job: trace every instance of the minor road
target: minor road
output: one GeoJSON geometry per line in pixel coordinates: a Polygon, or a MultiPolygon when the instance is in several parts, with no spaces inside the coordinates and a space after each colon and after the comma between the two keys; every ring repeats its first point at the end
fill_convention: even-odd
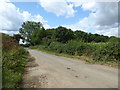
{"type": "Polygon", "coordinates": [[[29,76],[34,77],[36,77],[32,80],[34,81],[36,80],[41,83],[37,83],[35,86],[35,87],[50,88],[117,88],[118,86],[118,69],[106,66],[100,65],[88,64],[83,61],[69,58],[47,54],[43,52],[35,50],[29,49],[28,51],[30,52],[31,56],[35,58],[35,63],[39,65],[37,67],[29,68],[29,75],[27,75],[27,79],[29,76]],[[42,85],[39,85],[40,84],[42,85]]]}

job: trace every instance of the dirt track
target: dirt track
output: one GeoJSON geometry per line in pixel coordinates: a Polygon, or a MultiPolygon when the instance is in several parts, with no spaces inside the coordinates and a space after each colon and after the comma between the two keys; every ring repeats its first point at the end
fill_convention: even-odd
{"type": "Polygon", "coordinates": [[[35,50],[27,50],[30,52],[31,56],[35,58],[35,61],[31,63],[31,62],[28,64],[36,67],[27,67],[26,74],[25,73],[23,84],[24,84],[23,87],[30,88],[30,87],[35,88],[117,88],[118,86],[118,70],[114,68],[109,67],[100,65],[87,64],[84,62],[80,60],[76,60],[58,56],[48,54],[35,50]]]}

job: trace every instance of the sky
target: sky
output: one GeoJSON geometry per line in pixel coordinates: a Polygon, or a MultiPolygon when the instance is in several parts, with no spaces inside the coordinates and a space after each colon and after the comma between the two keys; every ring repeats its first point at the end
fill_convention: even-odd
{"type": "Polygon", "coordinates": [[[18,33],[20,31],[18,31],[21,26],[23,22],[28,21],[32,21],[41,22],[45,28],[45,29],[58,27],[59,26],[63,26],[72,29],[73,31],[77,30],[81,30],[90,33],[95,33],[103,35],[112,36],[118,36],[118,3],[116,2],[95,2],[94,0],[89,2],[82,2],[79,0],[48,0],[39,0],[36,2],[11,2],[8,0],[2,0],[4,1],[0,2],[0,32],[2,32],[11,35],[18,33]]]}

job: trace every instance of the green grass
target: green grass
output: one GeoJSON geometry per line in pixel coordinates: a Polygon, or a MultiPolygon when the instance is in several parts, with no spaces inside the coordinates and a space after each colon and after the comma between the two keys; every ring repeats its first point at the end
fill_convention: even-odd
{"type": "Polygon", "coordinates": [[[18,88],[19,84],[22,80],[22,79],[24,72],[26,61],[24,61],[28,58],[28,54],[29,54],[24,48],[20,47],[16,40],[13,39],[13,37],[5,34],[2,34],[2,50],[1,48],[2,52],[2,87],[3,89],[10,88],[18,88]]]}
{"type": "Polygon", "coordinates": [[[32,46],[29,48],[34,49],[50,54],[52,54],[57,56],[61,56],[69,58],[73,58],[77,60],[81,60],[86,62],[90,64],[97,64],[109,66],[118,68],[116,67],[118,67],[118,63],[113,61],[114,62],[109,61],[111,62],[108,61],[106,62],[98,60],[100,61],[93,60],[95,59],[89,56],[83,55],[79,56],[81,55],[71,55],[64,53],[60,53],[52,51],[49,51],[45,49],[45,46],[39,45],[37,46],[32,46]]]}
{"type": "Polygon", "coordinates": [[[6,52],[3,51],[3,58],[2,65],[3,63],[2,67],[2,71],[3,69],[2,74],[2,82],[3,80],[2,85],[3,83],[2,87],[5,88],[18,88],[19,84],[22,80],[23,75],[26,62],[25,59],[27,59],[28,53],[27,51],[22,48],[20,48],[16,50],[13,50],[6,52]]]}

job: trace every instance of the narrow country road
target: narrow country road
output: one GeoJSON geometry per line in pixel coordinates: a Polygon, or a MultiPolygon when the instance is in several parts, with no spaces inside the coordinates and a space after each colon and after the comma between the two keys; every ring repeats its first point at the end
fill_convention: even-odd
{"type": "Polygon", "coordinates": [[[34,82],[33,85],[34,88],[70,88],[117,88],[118,86],[118,69],[101,65],[86,64],[84,61],[67,58],[64,57],[47,54],[36,50],[29,49],[28,51],[30,52],[31,56],[35,58],[34,64],[35,62],[37,65],[36,67],[32,67],[28,68],[27,74],[25,78],[26,81],[30,83],[34,82]]]}

